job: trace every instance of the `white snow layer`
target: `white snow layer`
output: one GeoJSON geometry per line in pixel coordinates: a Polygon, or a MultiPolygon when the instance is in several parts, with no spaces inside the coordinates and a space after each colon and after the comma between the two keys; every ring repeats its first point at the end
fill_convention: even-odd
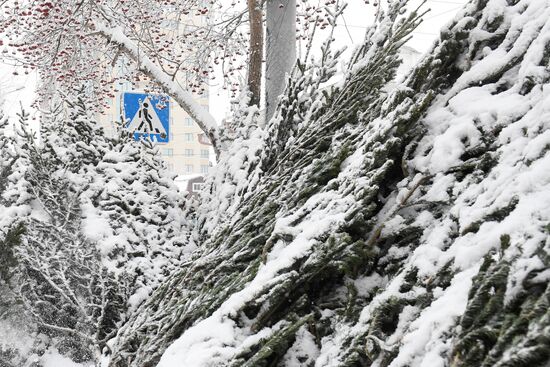
{"type": "MultiPolygon", "coordinates": [[[[416,220],[425,227],[420,245],[411,253],[403,253],[407,258],[405,268],[391,280],[375,276],[358,282],[360,292],[366,293],[379,286],[383,288],[363,310],[359,323],[351,326],[342,326],[336,335],[323,340],[319,351],[304,328],[296,336],[302,343],[291,348],[284,359],[289,366],[297,366],[296,357],[308,348],[307,359],[314,355],[316,367],[339,366],[338,354],[346,337],[367,329],[373,312],[382,301],[394,296],[414,297],[426,291],[414,287],[407,295],[399,292],[406,270],[418,268],[418,276],[426,282],[450,261],[456,271],[449,288],[436,290],[431,305],[421,311],[409,307],[404,310],[394,334],[385,341],[399,346],[399,353],[390,366],[431,367],[445,366],[452,339],[442,337],[453,332],[466,306],[472,278],[477,272],[484,256],[499,246],[502,235],[509,234],[512,246],[505,252],[507,257],[518,256],[526,259],[517,263],[516,278],[540,266],[533,254],[538,244],[548,240],[543,228],[550,222],[550,105],[550,85],[539,82],[549,74],[548,65],[539,65],[550,35],[550,1],[520,0],[514,7],[501,0],[490,0],[483,17],[504,16],[504,25],[509,28],[505,41],[495,50],[485,50],[486,57],[473,61],[450,91],[436,100],[422,122],[428,129],[409,165],[422,176],[430,177],[432,181],[427,192],[415,194],[412,199],[428,202],[449,201],[449,210],[437,220],[428,212],[421,213],[416,220]],[[462,155],[468,150],[481,144],[492,134],[496,135],[494,150],[497,162],[488,175],[480,179],[469,176],[460,182],[453,173],[453,167],[463,163],[462,155]],[[496,85],[482,82],[512,59],[524,53],[521,63],[506,75],[510,87],[499,92],[496,85]],[[517,204],[503,221],[484,220],[477,231],[466,231],[470,226],[496,210],[508,206],[514,200],[517,204]],[[532,78],[538,84],[527,94],[519,93],[525,78],[532,78]],[[454,238],[450,237],[453,232],[461,234],[454,238]]],[[[295,214],[277,219],[275,231],[291,230],[295,240],[284,246],[275,244],[254,279],[243,289],[232,296],[212,315],[189,328],[165,352],[158,367],[192,366],[196,367],[225,365],[250,337],[260,337],[245,327],[236,327],[230,316],[246,302],[254,298],[261,287],[281,281],[279,271],[292,263],[293,259],[308,253],[313,245],[316,233],[324,232],[344,221],[346,198],[330,191],[312,196],[295,214]],[[287,223],[307,213],[301,225],[286,228],[287,223]],[[310,214],[309,207],[317,207],[310,214]]],[[[360,164],[365,155],[358,151],[353,159],[343,165],[342,175],[353,177],[353,166],[360,164]]],[[[471,31],[471,44],[484,36],[484,30],[471,31]]],[[[393,226],[400,227],[397,215],[391,222],[393,226]]],[[[274,331],[265,329],[261,333],[268,334],[274,331]]],[[[407,179],[399,187],[407,187],[407,179]]]]}
{"type": "Polygon", "coordinates": [[[60,354],[56,349],[50,348],[40,357],[39,362],[42,367],[92,367],[92,364],[82,364],[73,362],[72,360],[60,354]]]}

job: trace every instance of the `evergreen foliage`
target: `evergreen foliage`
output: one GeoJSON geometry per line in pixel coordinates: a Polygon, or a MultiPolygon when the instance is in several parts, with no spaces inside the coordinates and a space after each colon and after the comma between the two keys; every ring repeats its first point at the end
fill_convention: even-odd
{"type": "MultiPolygon", "coordinates": [[[[548,332],[550,328],[550,284],[547,278],[540,278],[541,270],[531,272],[523,282],[520,292],[506,301],[506,293],[509,288],[508,280],[510,276],[511,262],[518,262],[518,257],[511,260],[504,258],[502,251],[500,255],[492,253],[486,256],[479,272],[473,280],[473,285],[470,291],[468,306],[461,320],[461,330],[453,351],[453,366],[545,366],[550,358],[550,340],[548,332]]],[[[550,266],[548,252],[542,246],[537,250],[546,270],[550,266]]],[[[509,236],[503,235],[502,242],[510,241],[509,236]]]]}
{"type": "Polygon", "coordinates": [[[237,142],[222,159],[198,215],[202,243],[193,260],[171,276],[118,332],[111,366],[232,365],[289,366],[297,360],[314,366],[362,366],[505,365],[543,363],[547,358],[547,271],[548,235],[545,229],[548,177],[541,169],[548,159],[543,136],[548,129],[548,115],[544,107],[548,78],[548,5],[543,2],[478,0],[468,4],[442,33],[436,46],[394,91],[385,90],[399,62],[397,52],[418,21],[418,14],[399,18],[404,2],[395,1],[369,33],[364,46],[357,51],[342,83],[324,91],[318,87],[331,76],[338,53],[324,47],[320,65],[297,66],[277,113],[264,129],[257,124],[248,127],[244,122],[254,121],[254,111],[245,111],[237,142]],[[500,249],[502,258],[493,265],[480,266],[487,254],[500,249]],[[540,286],[528,286],[524,279],[535,279],[540,286]],[[516,164],[519,154],[525,155],[521,164],[516,164]]]}
{"type": "Polygon", "coordinates": [[[2,138],[11,144],[10,151],[13,158],[2,194],[5,229],[0,240],[2,251],[1,262],[10,266],[2,269],[2,279],[9,288],[1,287],[3,295],[12,302],[2,306],[16,316],[5,315],[7,322],[14,318],[28,317],[27,326],[35,336],[34,355],[26,356],[30,362],[49,347],[76,362],[98,362],[104,349],[128,313],[139,304],[163,277],[179,265],[190,245],[185,222],[181,214],[183,202],[156,150],[150,143],[133,141],[126,132],[112,139],[105,136],[80,98],[66,100],[44,116],[39,143],[27,125],[27,114],[22,113],[16,139],[2,138]],[[45,345],[38,340],[48,340],[45,345]]]}
{"type": "MultiPolygon", "coordinates": [[[[421,19],[419,11],[405,12],[406,0],[395,0],[368,31],[364,44],[355,52],[340,84],[322,88],[334,75],[341,51],[334,51],[329,38],[316,62],[298,62],[274,116],[264,127],[256,107],[240,109],[226,135],[228,146],[197,207],[182,201],[152,144],[134,141],[123,132],[111,140],[96,128],[82,101],[67,101],[67,116],[51,113],[38,145],[26,126],[23,112],[18,139],[0,136],[1,154],[10,159],[0,162],[1,211],[0,261],[1,323],[10,304],[23,303],[16,311],[29,316],[36,336],[33,349],[43,351],[50,345],[76,361],[108,359],[111,367],[236,366],[393,366],[547,366],[550,347],[550,226],[550,109],[550,4],[546,1],[472,0],[442,32],[433,48],[402,82],[393,87],[400,49],[421,19]],[[197,220],[191,231],[189,220],[197,220]]],[[[22,356],[12,349],[0,349],[0,363],[21,364],[22,356]]]]}
{"type": "MultiPolygon", "coordinates": [[[[258,358],[263,339],[258,341],[258,347],[236,352],[234,357],[241,360],[258,359],[256,363],[272,363],[282,358],[287,348],[277,348],[278,344],[290,346],[302,318],[310,313],[311,303],[340,284],[345,274],[369,261],[371,253],[365,233],[374,227],[373,217],[383,205],[378,199],[380,183],[388,179],[396,183],[401,177],[391,160],[406,145],[406,140],[394,136],[398,126],[404,134],[432,97],[428,94],[419,96],[415,103],[404,91],[388,104],[382,87],[393,78],[398,62],[397,50],[418,23],[417,13],[398,21],[399,8],[405,3],[396,2],[386,18],[371,33],[371,53],[361,49],[357,58],[356,78],[352,77],[328,99],[329,105],[324,111],[313,112],[327,99],[326,94],[314,92],[319,100],[307,103],[308,96],[304,96],[303,114],[312,113],[321,121],[312,120],[310,125],[303,124],[290,145],[281,140],[273,144],[273,156],[267,155],[257,168],[261,173],[250,193],[242,195],[236,210],[240,219],[213,233],[200,250],[200,257],[174,276],[157,290],[133,321],[138,329],[127,326],[122,330],[125,350],[113,358],[113,364],[125,365],[130,358],[135,365],[154,365],[167,344],[196,321],[212,314],[230,295],[239,291],[256,276],[266,260],[265,256],[276,246],[281,247],[295,240],[291,227],[303,225],[317,227],[309,221],[319,217],[319,233],[311,235],[311,247],[276,271],[274,279],[261,285],[228,317],[238,325],[248,325],[257,331],[274,328],[274,340],[269,348],[281,351],[258,358]],[[354,152],[366,155],[361,164],[348,164],[353,174],[361,179],[337,179],[340,168],[354,152]],[[275,228],[276,215],[280,217],[287,215],[288,227],[275,228]],[[327,196],[311,201],[312,195],[324,191],[327,196]],[[389,68],[383,73],[379,74],[381,64],[389,68]],[[276,332],[288,327],[295,332],[276,332]],[[373,120],[382,114],[384,123],[373,120]],[[331,207],[340,213],[328,215],[331,207]],[[275,144],[284,148],[277,154],[275,144]],[[359,109],[368,100],[366,111],[359,109]],[[311,182],[317,182],[317,187],[312,191],[311,182]],[[410,112],[403,118],[402,110],[410,112]],[[189,284],[202,284],[191,288],[189,284]],[[178,297],[183,291],[185,298],[178,297]]],[[[327,48],[320,67],[306,71],[314,75],[331,75],[326,71],[334,68],[338,53],[329,55],[327,48]]],[[[294,117],[287,113],[288,123],[281,122],[281,114],[273,120],[273,129],[287,130],[294,117]]],[[[299,83],[318,82],[317,78],[307,75],[299,83]]],[[[273,133],[268,126],[269,136],[290,136],[273,133]]]]}

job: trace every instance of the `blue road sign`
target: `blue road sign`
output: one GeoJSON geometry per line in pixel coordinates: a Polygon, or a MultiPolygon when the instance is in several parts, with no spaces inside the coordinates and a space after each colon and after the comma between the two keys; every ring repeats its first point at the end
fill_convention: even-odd
{"type": "Polygon", "coordinates": [[[126,122],[125,128],[133,132],[134,140],[148,139],[154,142],[163,143],[169,142],[170,138],[170,108],[169,99],[166,95],[161,95],[127,92],[123,94],[123,112],[126,122]]]}

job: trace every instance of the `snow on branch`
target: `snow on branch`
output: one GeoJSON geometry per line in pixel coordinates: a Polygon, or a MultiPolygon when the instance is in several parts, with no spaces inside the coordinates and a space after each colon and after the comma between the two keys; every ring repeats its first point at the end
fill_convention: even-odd
{"type": "Polygon", "coordinates": [[[164,71],[161,67],[151,60],[145,53],[141,52],[138,45],[124,34],[121,26],[111,27],[97,20],[94,25],[97,32],[114,43],[138,64],[138,69],[155,82],[180,105],[208,136],[218,156],[222,149],[217,125],[213,116],[195,100],[191,93],[185,90],[175,81],[173,76],[164,71]]]}

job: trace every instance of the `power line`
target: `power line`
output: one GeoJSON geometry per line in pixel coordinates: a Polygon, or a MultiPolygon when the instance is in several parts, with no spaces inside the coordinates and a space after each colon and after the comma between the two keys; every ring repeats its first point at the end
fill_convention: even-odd
{"type": "Polygon", "coordinates": [[[422,20],[426,21],[432,19],[433,19],[442,15],[452,12],[456,11],[462,8],[462,4],[461,6],[456,7],[440,13],[434,15],[424,19],[422,20]]]}
{"type": "Polygon", "coordinates": [[[344,23],[344,25],[346,29],[346,30],[351,42],[354,43],[354,42],[348,27],[347,24],[346,19],[345,21],[345,17],[342,13],[342,19],[344,23]]]}

